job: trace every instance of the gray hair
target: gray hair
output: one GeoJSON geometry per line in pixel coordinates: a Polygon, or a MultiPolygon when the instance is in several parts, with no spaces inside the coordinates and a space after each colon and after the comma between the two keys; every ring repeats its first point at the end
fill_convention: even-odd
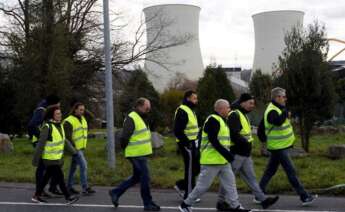
{"type": "Polygon", "coordinates": [[[272,89],[271,92],[271,98],[274,99],[279,96],[285,96],[286,94],[286,90],[280,87],[276,87],[272,89]]]}
{"type": "Polygon", "coordinates": [[[218,99],[214,104],[214,110],[216,111],[220,108],[224,106],[229,106],[229,102],[227,100],[223,99],[218,99]]]}

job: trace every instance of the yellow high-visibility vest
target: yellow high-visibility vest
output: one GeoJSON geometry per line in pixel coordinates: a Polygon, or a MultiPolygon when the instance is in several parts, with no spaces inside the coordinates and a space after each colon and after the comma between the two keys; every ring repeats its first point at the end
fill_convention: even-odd
{"type": "Polygon", "coordinates": [[[47,141],[42,155],[42,159],[49,160],[60,160],[63,156],[65,140],[65,136],[63,127],[61,125],[61,134],[59,131],[54,125],[55,124],[46,124],[47,127],[52,129],[49,137],[53,138],[52,139],[47,141]]]}
{"type": "Polygon", "coordinates": [[[68,122],[71,124],[72,128],[72,141],[70,142],[73,142],[77,150],[85,149],[87,145],[88,126],[87,122],[84,116],[81,117],[81,120],[80,120],[76,117],[72,115],[69,115],[64,121],[64,122],[68,122]]]}
{"type": "MultiPolygon", "coordinates": [[[[198,135],[199,130],[197,118],[195,114],[188,106],[184,105],[180,105],[177,109],[175,113],[175,120],[178,109],[180,109],[186,112],[188,116],[188,120],[186,128],[184,130],[185,135],[186,135],[189,140],[196,140],[198,135]]],[[[179,141],[176,137],[176,142],[180,142],[179,141]]]]}
{"type": "Polygon", "coordinates": [[[134,122],[135,128],[133,133],[129,140],[129,142],[126,148],[125,149],[125,157],[135,157],[144,156],[152,154],[151,135],[151,133],[144,121],[137,112],[133,111],[128,115],[134,122]]]}
{"type": "MultiPolygon", "coordinates": [[[[205,165],[223,165],[228,163],[228,162],[212,145],[209,141],[208,138],[208,134],[204,131],[204,127],[203,126],[201,145],[200,149],[201,153],[200,164],[205,165]]],[[[220,128],[217,137],[219,141],[222,146],[229,150],[230,146],[230,132],[228,126],[220,115],[212,114],[206,120],[204,126],[209,120],[212,117],[217,120],[220,126],[220,128]]]]}
{"type": "Polygon", "coordinates": [[[266,131],[267,141],[267,149],[272,150],[277,150],[286,148],[292,146],[294,142],[295,138],[292,125],[291,124],[289,119],[287,118],[284,123],[280,126],[276,126],[269,123],[267,119],[269,112],[274,111],[272,110],[277,111],[280,116],[282,113],[281,109],[276,106],[272,103],[270,103],[265,111],[264,115],[265,133],[266,131]]]}

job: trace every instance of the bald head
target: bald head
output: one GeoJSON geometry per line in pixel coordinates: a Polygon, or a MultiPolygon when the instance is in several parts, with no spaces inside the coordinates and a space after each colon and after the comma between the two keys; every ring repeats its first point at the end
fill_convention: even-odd
{"type": "Polygon", "coordinates": [[[214,104],[214,110],[220,115],[224,118],[227,117],[228,114],[230,110],[230,105],[228,101],[224,99],[218,99],[214,104]]]}

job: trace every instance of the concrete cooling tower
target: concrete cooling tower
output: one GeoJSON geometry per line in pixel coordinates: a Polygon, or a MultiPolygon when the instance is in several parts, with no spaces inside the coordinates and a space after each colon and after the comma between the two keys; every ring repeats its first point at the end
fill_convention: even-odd
{"type": "Polygon", "coordinates": [[[199,18],[200,8],[192,5],[176,4],[167,4],[165,5],[161,5],[151,6],[144,9],[147,32],[147,46],[151,46],[166,45],[170,43],[178,43],[181,41],[188,41],[183,44],[163,49],[147,54],[144,69],[156,89],[161,92],[165,89],[170,81],[175,78],[177,73],[183,73],[188,79],[197,80],[202,74],[204,68],[200,49],[199,36],[199,18]]]}
{"type": "Polygon", "coordinates": [[[253,67],[252,75],[256,70],[261,69],[262,73],[271,74],[275,70],[273,64],[278,65],[278,56],[282,54],[283,49],[285,48],[284,37],[286,32],[290,31],[293,27],[298,25],[303,27],[303,20],[304,12],[300,11],[287,10],[285,11],[272,11],[259,13],[252,16],[254,24],[255,38],[255,50],[253,67]]]}

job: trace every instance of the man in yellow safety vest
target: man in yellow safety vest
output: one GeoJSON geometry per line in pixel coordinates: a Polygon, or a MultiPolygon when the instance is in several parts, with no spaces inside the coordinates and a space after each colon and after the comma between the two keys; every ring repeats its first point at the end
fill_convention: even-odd
{"type": "Polygon", "coordinates": [[[139,98],[136,102],[134,111],[130,112],[126,118],[123,125],[123,129],[121,137],[121,145],[125,152],[125,157],[131,162],[133,169],[133,175],[119,185],[115,188],[109,191],[109,193],[112,202],[115,207],[118,207],[118,202],[121,195],[128,189],[136,184],[140,182],[141,196],[143,200],[144,208],[145,211],[159,211],[160,207],[153,202],[150,190],[150,182],[149,171],[147,163],[147,157],[152,154],[151,135],[148,125],[144,122],[151,108],[150,101],[145,98],[139,98]]]}
{"type": "Polygon", "coordinates": [[[229,102],[223,99],[218,99],[214,105],[214,110],[215,112],[208,117],[205,122],[202,131],[201,145],[200,147],[201,155],[200,159],[201,169],[196,185],[192,191],[179,207],[180,212],[190,212],[192,211],[191,207],[196,201],[199,198],[208,190],[216,176],[218,176],[221,184],[225,191],[225,198],[229,205],[230,206],[223,211],[249,212],[250,210],[243,208],[239,202],[235,179],[230,163],[233,159],[233,155],[230,151],[230,132],[226,120],[228,114],[230,109],[229,102]]]}
{"type": "Polygon", "coordinates": [[[286,107],[286,103],[287,99],[286,94],[286,90],[279,87],[277,87],[271,90],[271,97],[272,101],[268,104],[264,114],[264,119],[265,133],[267,137],[267,148],[270,152],[270,158],[264,173],[259,184],[262,190],[265,192],[270,179],[274,176],[280,164],[281,164],[287,176],[290,183],[298,194],[303,206],[310,205],[315,200],[316,196],[310,195],[305,189],[297,177],[295,169],[289,155],[289,149],[293,146],[295,138],[292,126],[290,120],[290,116],[291,116],[286,107]]]}
{"type": "Polygon", "coordinates": [[[194,111],[198,101],[196,92],[190,90],[190,91],[185,92],[182,104],[176,109],[174,123],[174,133],[176,137],[176,141],[180,152],[183,158],[184,166],[184,179],[177,181],[174,187],[176,191],[177,191],[181,198],[185,199],[191,191],[195,185],[195,180],[200,168],[199,159],[197,138],[198,138],[199,127],[197,117],[194,111]]]}

